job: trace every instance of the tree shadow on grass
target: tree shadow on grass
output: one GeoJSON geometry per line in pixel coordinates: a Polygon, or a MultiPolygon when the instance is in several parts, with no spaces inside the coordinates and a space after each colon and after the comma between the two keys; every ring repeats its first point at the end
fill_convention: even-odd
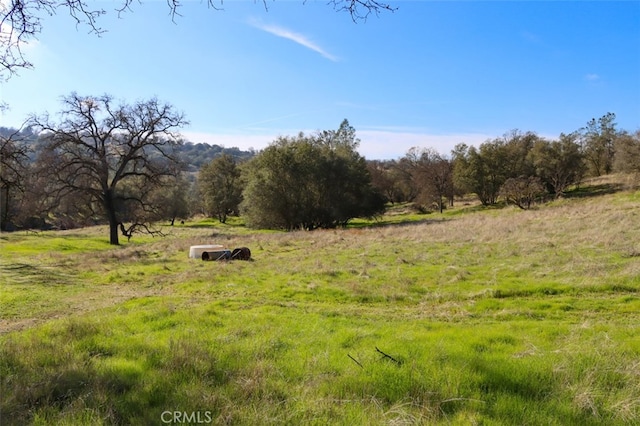
{"type": "MultiPolygon", "coordinates": [[[[474,356],[464,357],[457,359],[463,369],[468,369],[472,383],[470,387],[478,393],[477,399],[484,402],[480,411],[489,418],[502,424],[529,424],[535,419],[542,424],[569,424],[592,425],[602,424],[601,419],[593,416],[586,412],[574,409],[571,401],[562,400],[563,393],[559,389],[562,385],[551,368],[514,359],[502,361],[489,355],[484,357],[484,351],[491,352],[491,345],[479,344],[472,348],[478,353],[474,356]]],[[[457,408],[450,408],[453,414],[457,408]]]]}
{"type": "Polygon", "coordinates": [[[451,219],[441,218],[435,219],[417,219],[399,220],[377,220],[372,222],[364,223],[351,223],[347,225],[346,229],[380,228],[383,227],[401,227],[421,225],[426,224],[441,223],[452,220],[451,219]]]}
{"type": "Polygon", "coordinates": [[[606,195],[613,194],[620,191],[624,189],[624,185],[619,183],[602,183],[604,184],[599,184],[580,186],[575,188],[569,191],[565,192],[564,197],[567,198],[581,198],[594,197],[606,195]]]}

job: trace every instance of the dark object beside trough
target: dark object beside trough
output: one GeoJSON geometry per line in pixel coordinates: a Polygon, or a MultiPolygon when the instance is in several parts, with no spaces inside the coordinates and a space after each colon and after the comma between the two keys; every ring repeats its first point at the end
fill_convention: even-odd
{"type": "Polygon", "coordinates": [[[248,247],[242,247],[240,248],[236,248],[232,251],[231,256],[232,259],[243,260],[250,260],[251,256],[251,253],[248,247]]]}
{"type": "Polygon", "coordinates": [[[244,247],[236,248],[232,251],[225,249],[209,251],[204,251],[201,256],[203,261],[230,260],[228,259],[237,260],[250,260],[251,256],[250,248],[244,247]]]}
{"type": "Polygon", "coordinates": [[[218,250],[214,251],[204,251],[202,254],[202,259],[203,261],[214,260],[226,260],[231,258],[231,251],[227,250],[218,250]]]}

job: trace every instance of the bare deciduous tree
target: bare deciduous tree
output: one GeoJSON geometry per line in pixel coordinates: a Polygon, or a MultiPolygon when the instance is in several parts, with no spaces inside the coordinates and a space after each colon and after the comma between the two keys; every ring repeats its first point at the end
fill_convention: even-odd
{"type": "Polygon", "coordinates": [[[417,201],[426,206],[432,203],[436,204],[441,214],[444,209],[444,199],[448,200],[451,205],[453,202],[453,165],[452,161],[446,158],[433,149],[425,149],[411,148],[405,156],[405,161],[410,165],[411,175],[418,192],[417,201]]]}
{"type": "Polygon", "coordinates": [[[9,222],[16,213],[17,205],[21,196],[25,191],[25,185],[27,170],[29,147],[22,143],[22,135],[19,129],[6,136],[0,135],[0,229],[5,230],[9,222]]]}
{"type": "Polygon", "coordinates": [[[233,157],[227,154],[224,154],[201,168],[198,175],[198,186],[202,196],[206,210],[207,215],[213,217],[217,217],[220,223],[226,223],[228,215],[239,212],[239,206],[242,201],[242,193],[244,186],[241,176],[241,170],[233,157]]]}
{"type": "Polygon", "coordinates": [[[500,190],[500,195],[505,198],[507,203],[512,203],[524,210],[529,209],[534,201],[546,192],[540,178],[536,176],[531,176],[527,177],[523,176],[516,178],[510,178],[505,181],[500,190]]]}
{"type": "Polygon", "coordinates": [[[130,105],[115,103],[111,96],[85,97],[73,93],[64,99],[60,122],[52,122],[48,115],[41,117],[32,117],[32,124],[38,129],[46,142],[40,157],[40,163],[45,163],[51,180],[55,183],[55,197],[59,198],[82,194],[98,206],[107,218],[110,228],[110,244],[119,244],[118,227],[122,229],[125,236],[130,237],[133,230],[151,230],[144,222],[155,217],[156,206],[152,203],[154,190],[167,182],[166,176],[175,176],[179,171],[180,162],[172,149],[180,140],[176,130],[187,123],[183,114],[175,111],[171,105],[162,103],[155,98],[130,105]],[[124,227],[124,221],[132,222],[128,229],[124,227]]]}
{"type": "Polygon", "coordinates": [[[367,168],[371,177],[372,186],[384,195],[387,201],[393,204],[403,200],[403,194],[399,187],[399,179],[396,178],[395,173],[396,162],[392,160],[380,161],[382,160],[367,160],[367,168]]]}
{"type": "Polygon", "coordinates": [[[582,135],[583,152],[591,175],[598,176],[611,173],[613,166],[613,160],[615,153],[615,141],[618,134],[615,121],[616,114],[609,112],[597,120],[594,118],[590,120],[585,128],[581,129],[582,135]]]}

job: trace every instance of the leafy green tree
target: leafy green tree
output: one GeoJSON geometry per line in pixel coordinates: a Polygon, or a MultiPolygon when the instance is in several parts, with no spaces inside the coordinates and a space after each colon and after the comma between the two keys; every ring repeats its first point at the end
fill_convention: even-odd
{"type": "Polygon", "coordinates": [[[632,134],[623,131],[616,139],[614,147],[615,151],[613,166],[613,170],[616,172],[629,173],[640,173],[640,130],[638,130],[632,134]]]}
{"type": "Polygon", "coordinates": [[[301,226],[302,219],[308,215],[312,198],[317,196],[311,192],[314,179],[313,175],[318,167],[313,162],[320,159],[319,152],[313,152],[313,146],[304,134],[300,134],[296,137],[280,137],[250,161],[246,167],[247,175],[247,185],[243,194],[244,199],[241,205],[241,212],[245,217],[248,225],[257,228],[270,228],[293,229],[301,226]]]}
{"type": "MultiPolygon", "coordinates": [[[[484,142],[479,148],[472,146],[458,152],[454,168],[456,175],[455,180],[458,186],[466,189],[467,192],[472,192],[476,194],[483,205],[495,204],[497,202],[500,188],[506,179],[504,168],[505,160],[505,153],[503,141],[496,140],[484,142]]],[[[458,149],[464,149],[460,145],[458,149]]]]}
{"type": "Polygon", "coordinates": [[[241,170],[233,157],[227,154],[223,154],[201,168],[198,175],[198,187],[204,202],[206,214],[213,217],[216,216],[221,223],[225,223],[229,214],[235,213],[239,213],[239,206],[242,200],[243,183],[241,177],[241,170]]]}
{"type": "Polygon", "coordinates": [[[495,204],[498,200],[500,189],[507,179],[512,178],[527,177],[533,175],[535,170],[528,154],[539,137],[535,133],[529,132],[523,133],[518,130],[513,130],[502,137],[484,142],[478,148],[461,144],[456,146],[453,151],[454,175],[454,185],[460,191],[475,193],[483,205],[495,204]]]}
{"type": "Polygon", "coordinates": [[[324,131],[310,137],[301,133],[294,137],[280,137],[247,164],[247,183],[241,208],[249,226],[266,228],[299,229],[333,228],[346,225],[352,218],[365,216],[369,218],[384,211],[384,198],[372,186],[365,159],[356,152],[359,141],[355,138],[355,131],[345,119],[337,131],[324,131]]]}
{"type": "Polygon", "coordinates": [[[535,169],[529,156],[529,154],[535,144],[540,138],[533,132],[524,132],[516,129],[506,133],[499,139],[503,144],[503,173],[507,178],[511,178],[525,176],[531,176],[535,174],[535,169]]]}
{"type": "Polygon", "coordinates": [[[469,176],[469,162],[468,156],[469,146],[463,142],[455,145],[451,152],[451,158],[453,170],[453,178],[452,176],[454,190],[454,194],[463,195],[471,192],[471,180],[469,176]]]}
{"type": "Polygon", "coordinates": [[[73,93],[62,100],[61,122],[53,122],[48,115],[31,117],[32,124],[42,132],[44,145],[39,157],[39,165],[48,173],[48,179],[54,187],[50,193],[55,193],[55,198],[82,197],[88,199],[87,203],[98,208],[109,224],[110,244],[119,244],[118,229],[129,238],[135,231],[153,232],[148,223],[156,217],[157,207],[153,200],[153,192],[168,185],[167,177],[175,176],[180,172],[181,164],[173,149],[180,141],[176,129],[188,123],[182,113],[176,112],[172,106],[152,99],[131,104],[115,104],[111,96],[87,97],[73,93]],[[124,222],[131,222],[127,227],[124,222]]]}
{"type": "Polygon", "coordinates": [[[584,160],[579,143],[577,141],[578,135],[574,133],[570,134],[561,134],[558,141],[549,141],[541,139],[536,142],[531,151],[530,156],[536,171],[536,175],[540,177],[544,183],[556,197],[562,196],[565,190],[571,185],[579,183],[584,173],[584,160]]]}
{"type": "Polygon", "coordinates": [[[157,210],[158,220],[169,220],[172,227],[178,218],[184,219],[190,216],[189,203],[188,196],[192,185],[188,180],[184,173],[180,173],[174,176],[168,176],[164,178],[165,182],[161,186],[157,188],[151,196],[151,205],[158,206],[157,210]]]}
{"type": "Polygon", "coordinates": [[[581,129],[582,135],[582,145],[583,153],[587,163],[589,173],[593,176],[599,176],[611,173],[613,166],[613,162],[615,151],[615,141],[617,134],[615,119],[616,117],[614,113],[609,112],[597,120],[594,118],[590,120],[585,128],[581,129]]]}
{"type": "Polygon", "coordinates": [[[312,138],[313,143],[319,146],[324,163],[317,175],[319,184],[317,191],[320,195],[320,202],[315,211],[323,213],[315,225],[316,227],[331,228],[338,226],[346,226],[350,219],[363,216],[371,217],[384,211],[384,196],[374,189],[371,183],[371,176],[367,168],[366,161],[357,151],[360,141],[356,136],[356,131],[345,118],[336,131],[324,131],[312,138]]]}

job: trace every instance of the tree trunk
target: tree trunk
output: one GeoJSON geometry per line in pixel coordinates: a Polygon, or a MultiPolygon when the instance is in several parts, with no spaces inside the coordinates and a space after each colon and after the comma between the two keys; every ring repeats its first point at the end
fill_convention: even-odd
{"type": "Polygon", "coordinates": [[[113,199],[113,195],[112,190],[107,190],[105,193],[105,207],[107,214],[109,223],[110,237],[110,245],[119,245],[118,225],[119,225],[116,214],[115,203],[113,199]]]}
{"type": "Polygon", "coordinates": [[[9,205],[10,201],[9,196],[9,187],[5,186],[0,188],[0,228],[3,232],[9,221],[9,205]]]}
{"type": "Polygon", "coordinates": [[[117,222],[113,222],[110,217],[109,223],[110,229],[110,244],[113,245],[119,245],[118,224],[117,222]]]}

